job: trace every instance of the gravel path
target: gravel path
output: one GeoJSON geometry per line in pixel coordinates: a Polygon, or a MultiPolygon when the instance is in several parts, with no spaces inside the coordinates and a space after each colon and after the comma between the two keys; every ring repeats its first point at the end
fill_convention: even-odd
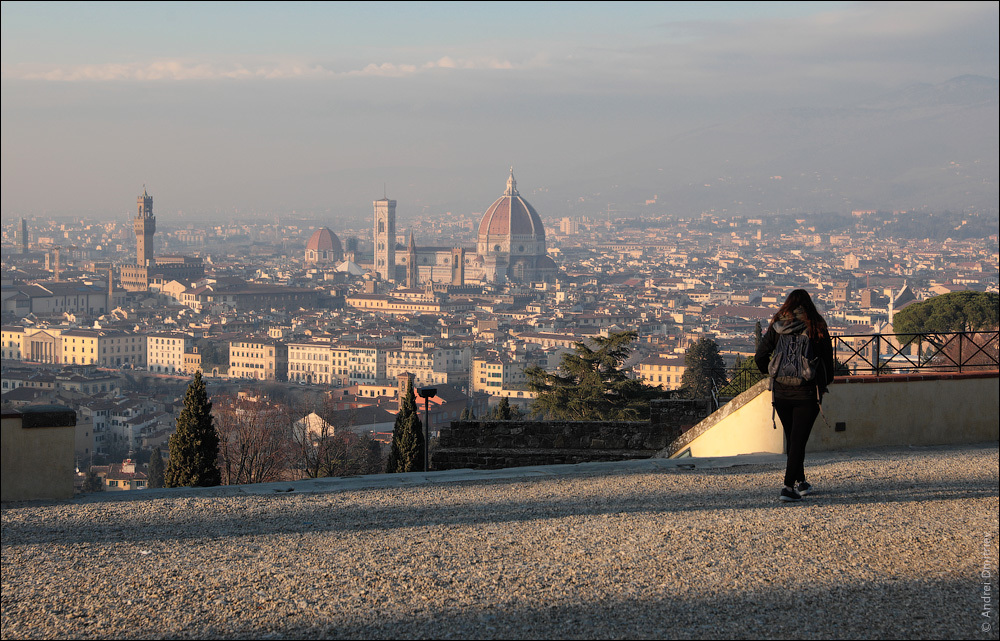
{"type": "Polygon", "coordinates": [[[998,446],[992,443],[978,446],[874,450],[807,455],[807,473],[820,492],[797,505],[777,502],[782,466],[776,462],[723,469],[614,469],[556,477],[464,482],[306,494],[207,496],[195,493],[131,500],[50,504],[5,504],[2,509],[2,638],[715,638],[719,637],[814,638],[997,638],[998,506],[998,446]],[[985,604],[992,606],[992,618],[982,616],[985,604]]]}

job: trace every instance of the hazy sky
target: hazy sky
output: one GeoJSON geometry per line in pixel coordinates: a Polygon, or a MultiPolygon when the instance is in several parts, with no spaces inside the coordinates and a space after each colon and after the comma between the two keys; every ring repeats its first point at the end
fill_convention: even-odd
{"type": "Polygon", "coordinates": [[[404,218],[422,211],[482,211],[502,192],[508,166],[513,163],[522,192],[565,201],[576,197],[566,186],[631,168],[632,151],[698,127],[768,109],[849,104],[913,83],[939,83],[963,74],[998,77],[998,3],[940,3],[440,3],[2,3],[2,215],[66,213],[119,215],[130,210],[144,183],[155,198],[157,213],[323,211],[367,216],[386,183],[404,218]]]}

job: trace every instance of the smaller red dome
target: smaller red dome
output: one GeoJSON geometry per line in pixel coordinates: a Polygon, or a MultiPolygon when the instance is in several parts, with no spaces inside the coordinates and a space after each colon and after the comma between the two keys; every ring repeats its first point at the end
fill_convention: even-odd
{"type": "Polygon", "coordinates": [[[307,251],[326,252],[332,251],[338,253],[342,253],[342,247],[338,237],[329,229],[325,227],[314,232],[307,243],[306,248],[307,251]]]}
{"type": "Polygon", "coordinates": [[[328,263],[342,260],[343,256],[343,251],[341,243],[338,237],[330,230],[324,227],[314,232],[306,244],[305,257],[306,262],[315,264],[320,263],[328,263]]]}

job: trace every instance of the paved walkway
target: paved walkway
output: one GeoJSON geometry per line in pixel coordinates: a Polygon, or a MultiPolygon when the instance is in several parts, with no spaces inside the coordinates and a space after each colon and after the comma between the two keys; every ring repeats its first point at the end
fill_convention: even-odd
{"type": "Polygon", "coordinates": [[[78,496],[72,503],[112,502],[183,496],[230,497],[245,495],[268,495],[282,493],[322,493],[355,490],[411,487],[429,484],[438,484],[474,481],[495,481],[633,472],[640,473],[673,470],[713,469],[752,465],[784,465],[784,455],[765,454],[743,456],[671,459],[661,458],[608,462],[599,462],[559,465],[528,466],[494,470],[481,470],[463,469],[456,470],[309,479],[291,482],[279,482],[205,488],[182,488],[147,490],[142,492],[142,496],[127,492],[105,492],[78,496]]]}
{"type": "Polygon", "coordinates": [[[265,638],[288,637],[377,638],[897,638],[997,638],[997,569],[1000,465],[997,442],[972,446],[878,449],[807,456],[807,474],[819,491],[799,505],[776,501],[784,462],[774,455],[708,460],[659,460],[317,480],[283,484],[106,494],[53,504],[4,504],[2,512],[2,638],[265,638]]]}

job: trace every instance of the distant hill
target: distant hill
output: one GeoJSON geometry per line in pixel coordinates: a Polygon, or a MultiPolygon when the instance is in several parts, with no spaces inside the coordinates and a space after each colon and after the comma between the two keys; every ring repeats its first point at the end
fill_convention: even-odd
{"type": "Polygon", "coordinates": [[[916,84],[849,108],[785,109],[749,116],[651,143],[646,149],[602,164],[618,168],[615,173],[577,185],[553,187],[551,191],[591,191],[602,182],[610,199],[622,203],[641,203],[658,193],[658,205],[646,208],[651,214],[715,209],[754,214],[771,211],[801,210],[846,212],[855,209],[929,209],[998,208],[998,120],[998,80],[976,76],[961,76],[937,85],[916,84]],[[634,165],[645,158],[646,166],[636,170],[634,165]]]}

